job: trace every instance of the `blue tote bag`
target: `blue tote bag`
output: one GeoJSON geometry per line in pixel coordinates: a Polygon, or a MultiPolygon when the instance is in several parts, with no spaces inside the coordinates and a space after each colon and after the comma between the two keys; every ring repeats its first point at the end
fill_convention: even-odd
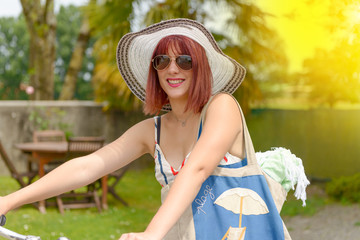
{"type": "MultiPolygon", "coordinates": [[[[219,165],[209,177],[204,182],[198,194],[192,203],[169,232],[164,239],[175,240],[236,240],[272,240],[291,239],[289,234],[281,218],[279,213],[286,198],[287,193],[281,185],[266,174],[260,167],[256,159],[253,145],[248,131],[243,113],[239,105],[240,112],[242,113],[246,159],[245,157],[241,162],[225,166],[219,165]]],[[[162,199],[165,198],[170,187],[169,185],[162,189],[162,199]]],[[[207,109],[203,109],[202,122],[204,119],[204,114],[207,109]]]]}

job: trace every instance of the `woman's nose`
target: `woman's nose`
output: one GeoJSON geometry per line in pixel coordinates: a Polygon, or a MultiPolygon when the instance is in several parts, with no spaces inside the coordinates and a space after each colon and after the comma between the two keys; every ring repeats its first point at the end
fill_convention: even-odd
{"type": "Polygon", "coordinates": [[[176,73],[179,72],[179,68],[176,63],[175,60],[176,59],[171,59],[171,61],[168,68],[168,71],[172,73],[176,73]]]}

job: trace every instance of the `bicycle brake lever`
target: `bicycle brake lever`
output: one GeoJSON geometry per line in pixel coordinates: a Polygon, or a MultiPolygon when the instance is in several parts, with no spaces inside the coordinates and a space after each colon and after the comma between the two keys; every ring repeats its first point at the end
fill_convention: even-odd
{"type": "Polygon", "coordinates": [[[0,218],[0,226],[4,226],[6,222],[6,218],[5,215],[1,215],[0,218]]]}

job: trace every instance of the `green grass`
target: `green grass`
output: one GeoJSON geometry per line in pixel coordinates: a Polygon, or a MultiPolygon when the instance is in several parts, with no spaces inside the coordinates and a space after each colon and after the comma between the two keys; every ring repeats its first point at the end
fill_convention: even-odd
{"type": "Polygon", "coordinates": [[[285,202],[281,211],[281,216],[293,216],[300,215],[311,216],[315,214],[318,210],[327,204],[327,200],[323,198],[317,197],[313,197],[306,200],[306,205],[304,208],[302,205],[302,201],[298,200],[294,200],[292,199],[285,202]]]}
{"type": "MultiPolygon", "coordinates": [[[[129,170],[126,174],[117,188],[117,192],[129,203],[129,207],[124,206],[109,194],[108,201],[109,209],[99,213],[96,208],[68,210],[62,216],[56,207],[47,207],[47,214],[42,214],[32,206],[28,205],[12,211],[7,214],[7,228],[25,235],[32,235],[41,236],[41,240],[52,240],[56,239],[60,236],[65,236],[72,240],[111,239],[118,239],[122,233],[140,231],[144,230],[160,205],[160,185],[155,181],[153,168],[141,170],[129,170]]],[[[0,195],[5,195],[18,189],[18,185],[14,180],[9,177],[0,177],[0,195]]]]}
{"type": "Polygon", "coordinates": [[[302,201],[295,198],[293,190],[290,190],[287,195],[287,199],[284,203],[281,212],[281,216],[284,217],[289,217],[299,215],[308,216],[312,216],[327,204],[331,203],[331,200],[326,196],[321,196],[317,194],[310,195],[308,194],[305,207],[302,206],[302,201]]]}

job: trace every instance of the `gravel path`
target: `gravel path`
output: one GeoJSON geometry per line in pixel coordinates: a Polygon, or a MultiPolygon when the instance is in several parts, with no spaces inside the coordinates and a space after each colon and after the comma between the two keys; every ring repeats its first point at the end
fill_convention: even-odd
{"type": "Polygon", "coordinates": [[[357,204],[346,206],[338,204],[331,204],[325,206],[314,215],[310,217],[304,216],[287,217],[283,219],[293,240],[360,240],[360,205],[357,204]]]}

